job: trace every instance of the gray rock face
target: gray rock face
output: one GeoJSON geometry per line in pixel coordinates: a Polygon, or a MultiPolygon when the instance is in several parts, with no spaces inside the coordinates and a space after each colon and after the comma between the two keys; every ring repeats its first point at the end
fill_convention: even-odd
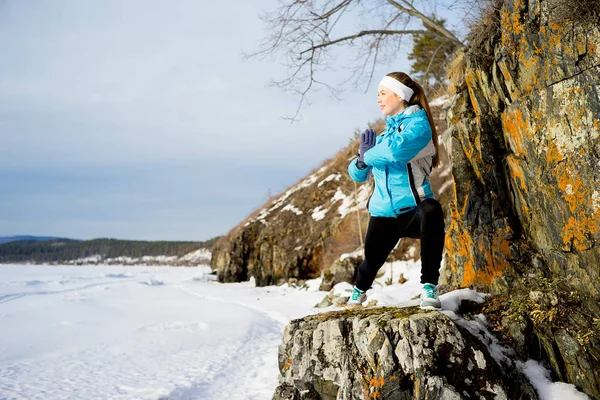
{"type": "Polygon", "coordinates": [[[557,19],[553,2],[546,0],[505,0],[499,2],[482,32],[479,46],[466,49],[453,72],[456,95],[448,114],[448,125],[451,136],[453,173],[456,185],[455,196],[450,205],[451,220],[447,232],[445,277],[450,288],[473,287],[505,297],[502,306],[503,328],[524,357],[534,357],[550,364],[555,378],[574,384],[593,398],[600,398],[600,147],[600,26],[557,19]],[[529,291],[539,292],[530,297],[529,291]]]}
{"type": "Polygon", "coordinates": [[[487,399],[537,399],[534,389],[526,383],[511,369],[504,371],[490,355],[484,345],[467,331],[442,313],[422,310],[415,308],[393,308],[389,307],[346,310],[315,315],[292,321],[286,328],[279,350],[280,380],[273,399],[278,400],[306,399],[341,400],[372,399],[454,399],[470,398],[487,399]]]}

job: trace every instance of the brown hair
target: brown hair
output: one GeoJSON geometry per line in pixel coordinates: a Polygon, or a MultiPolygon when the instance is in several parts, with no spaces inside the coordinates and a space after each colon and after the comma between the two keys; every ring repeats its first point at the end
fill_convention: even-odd
{"type": "Polygon", "coordinates": [[[419,84],[411,79],[406,73],[400,72],[393,72],[386,75],[398,81],[412,89],[415,92],[408,103],[410,105],[420,105],[425,110],[431,127],[433,144],[434,144],[436,151],[436,155],[431,166],[436,167],[439,165],[439,158],[438,135],[428,102],[423,89],[419,84]]]}

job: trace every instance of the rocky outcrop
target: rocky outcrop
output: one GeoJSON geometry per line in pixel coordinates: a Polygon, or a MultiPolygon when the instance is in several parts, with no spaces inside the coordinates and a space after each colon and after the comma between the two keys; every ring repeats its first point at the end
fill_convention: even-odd
{"type": "Polygon", "coordinates": [[[259,210],[217,243],[213,249],[212,268],[217,270],[219,281],[224,282],[244,281],[253,276],[259,286],[279,283],[292,278],[305,279],[318,277],[324,265],[330,267],[341,254],[354,251],[360,244],[358,217],[365,228],[367,221],[364,213],[357,214],[357,210],[364,207],[369,195],[370,186],[364,185],[355,188],[345,170],[354,153],[349,147],[335,158],[259,210]]]}
{"type": "Polygon", "coordinates": [[[411,308],[370,308],[349,310],[319,314],[292,321],[286,328],[279,350],[279,384],[273,398],[277,400],[315,399],[330,400],[383,399],[454,399],[471,398],[494,399],[537,399],[535,391],[515,369],[502,365],[490,356],[482,342],[467,330],[442,313],[411,308]]]}
{"type": "Polygon", "coordinates": [[[456,182],[455,197],[450,206],[451,220],[447,236],[446,279],[449,287],[475,287],[497,294],[502,301],[488,310],[497,316],[498,328],[525,354],[545,361],[552,367],[555,379],[564,380],[574,384],[593,398],[600,397],[600,215],[600,25],[586,26],[574,21],[553,19],[551,2],[543,0],[505,0],[489,15],[484,32],[478,32],[478,47],[467,49],[454,64],[452,73],[457,93],[447,117],[452,137],[453,174],[456,182]]]}
{"type": "Polygon", "coordinates": [[[330,291],[337,283],[346,282],[354,284],[358,267],[363,260],[362,254],[356,257],[348,255],[349,256],[343,256],[338,260],[329,268],[323,270],[321,274],[321,284],[318,290],[325,291],[330,291]]]}

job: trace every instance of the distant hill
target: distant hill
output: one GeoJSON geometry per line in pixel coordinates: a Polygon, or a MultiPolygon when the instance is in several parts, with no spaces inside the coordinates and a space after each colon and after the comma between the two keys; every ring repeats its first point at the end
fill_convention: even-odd
{"type": "Polygon", "coordinates": [[[194,265],[210,263],[211,249],[217,238],[201,242],[149,241],[137,241],[103,238],[84,241],[58,238],[50,238],[46,240],[36,239],[14,240],[0,244],[0,263],[52,263],[75,264],[127,264],[194,265]]]}
{"type": "Polygon", "coordinates": [[[19,236],[0,237],[0,244],[16,241],[25,240],[34,240],[43,241],[47,240],[56,239],[56,237],[43,237],[27,235],[17,235],[19,236]]]}

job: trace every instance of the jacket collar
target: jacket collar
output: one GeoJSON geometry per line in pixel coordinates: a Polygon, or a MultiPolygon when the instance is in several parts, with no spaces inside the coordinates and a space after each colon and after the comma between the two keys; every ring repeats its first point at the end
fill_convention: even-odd
{"type": "Polygon", "coordinates": [[[412,115],[417,113],[423,109],[419,105],[415,104],[416,105],[411,105],[407,107],[400,113],[393,116],[387,117],[386,122],[387,128],[395,128],[401,124],[405,120],[411,117],[412,115]]]}

